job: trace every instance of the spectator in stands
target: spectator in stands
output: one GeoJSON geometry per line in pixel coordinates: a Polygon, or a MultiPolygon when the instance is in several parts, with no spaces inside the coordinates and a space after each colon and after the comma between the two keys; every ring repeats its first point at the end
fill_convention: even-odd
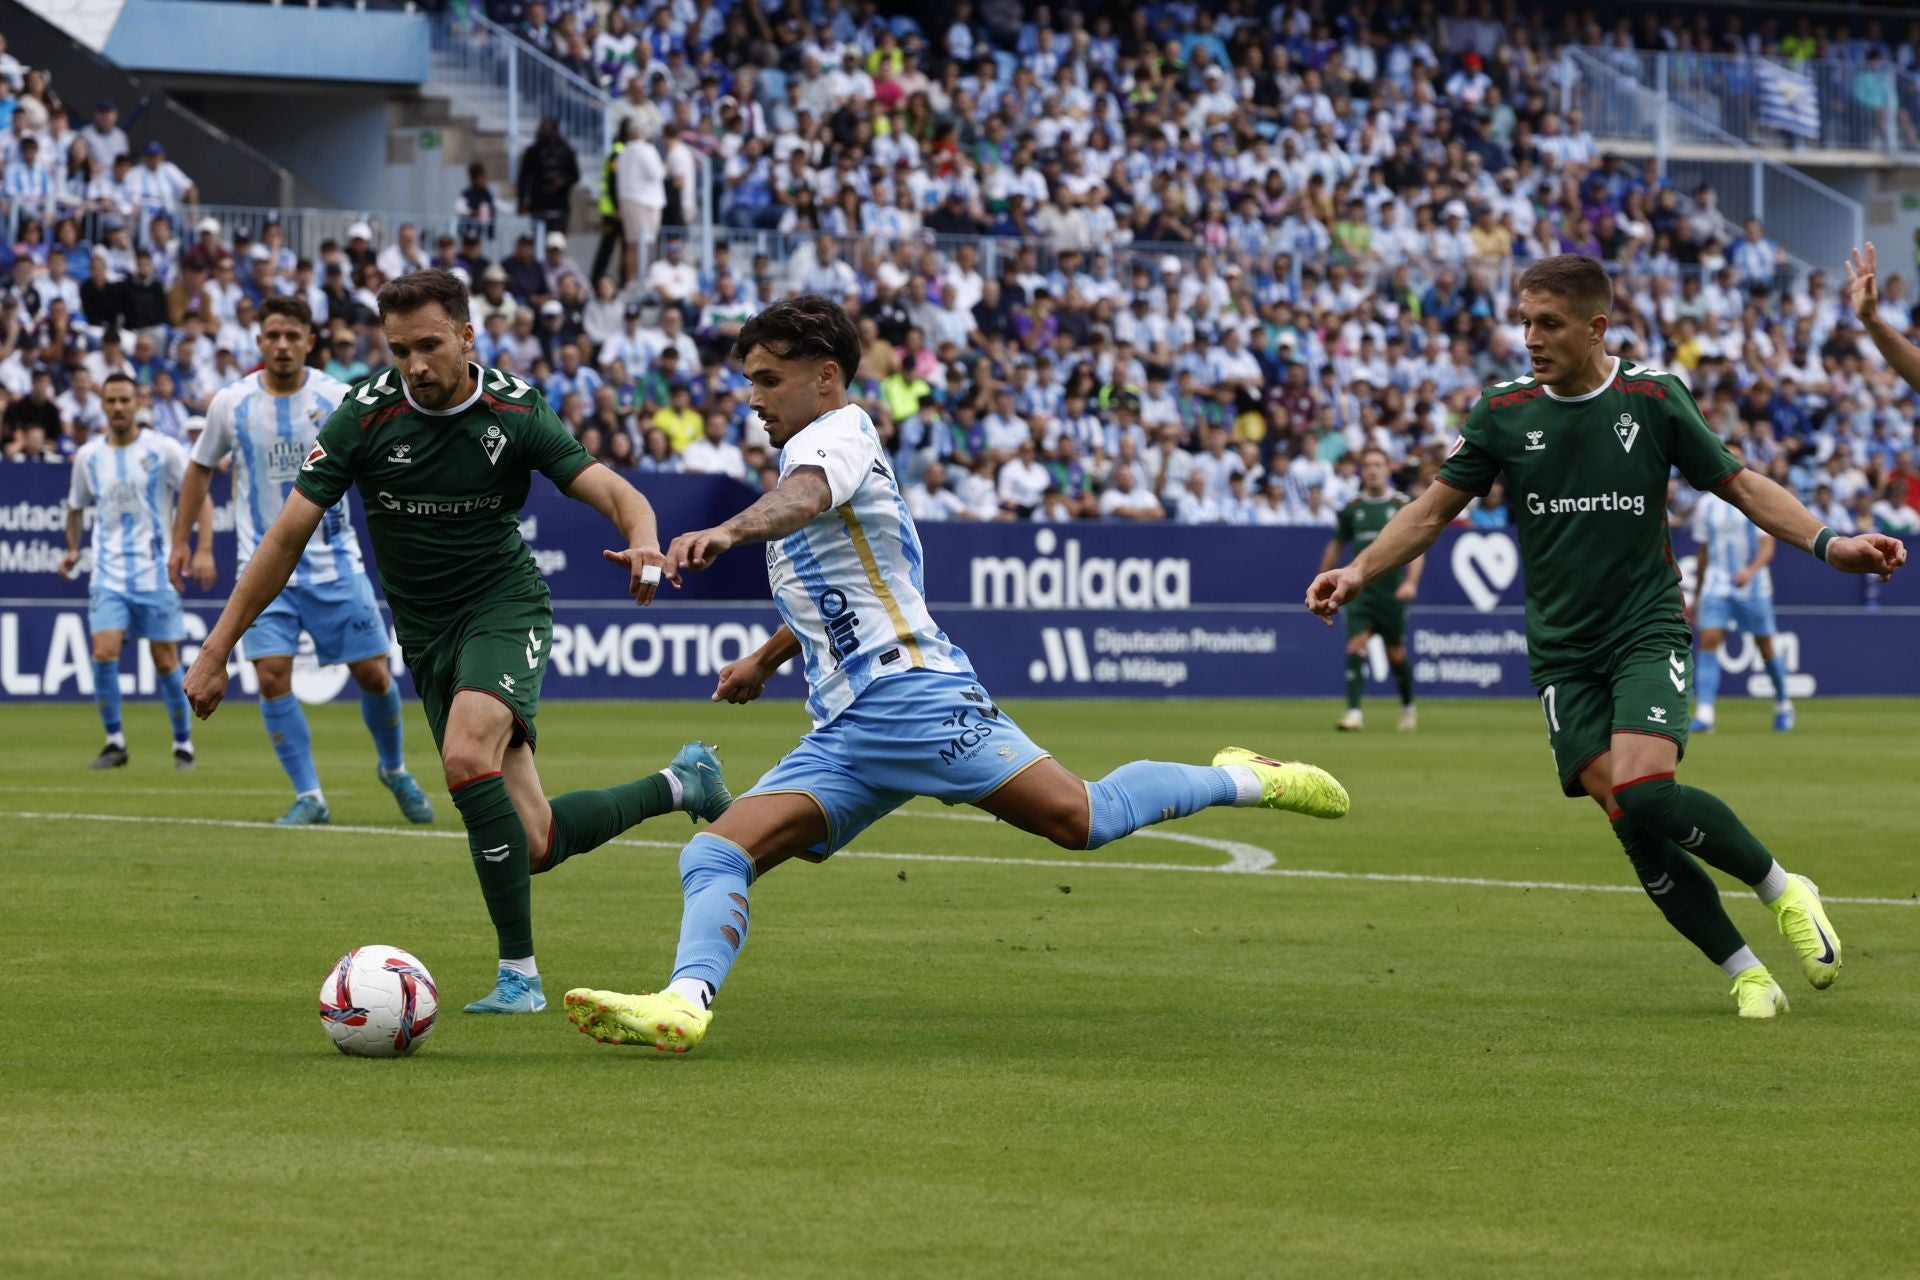
{"type": "Polygon", "coordinates": [[[1105,518],[1132,521],[1157,521],[1165,518],[1165,512],[1159,500],[1152,492],[1141,486],[1138,467],[1127,465],[1114,468],[1111,486],[1100,495],[1097,501],[1099,515],[1105,518]]]}
{"type": "Polygon", "coordinates": [[[199,200],[197,187],[181,169],[166,158],[166,148],[155,139],[142,148],[140,163],[132,167],[127,175],[126,184],[128,195],[142,219],[147,220],[164,217],[171,223],[179,220],[182,215],[189,221],[196,219],[199,200]]]}
{"type": "Polygon", "coordinates": [[[743,482],[748,481],[749,473],[742,450],[729,439],[729,424],[724,412],[712,411],[705,414],[704,436],[689,443],[681,452],[685,470],[690,473],[724,475],[743,482]]]}
{"type": "Polygon", "coordinates": [[[550,298],[547,277],[543,265],[534,254],[534,241],[531,234],[523,233],[517,238],[513,253],[500,265],[506,277],[505,286],[520,304],[537,308],[550,298]]]}
{"type": "Polygon", "coordinates": [[[628,135],[614,160],[614,191],[623,240],[622,279],[630,283],[639,279],[643,263],[651,263],[667,203],[666,170],[660,152],[648,138],[640,134],[638,125],[630,121],[621,127],[628,135]]]}
{"type": "Polygon", "coordinates": [[[682,460],[674,448],[671,439],[661,427],[651,426],[645,433],[643,440],[643,451],[637,463],[637,470],[652,473],[680,473],[684,468],[682,460]]]}
{"type": "Polygon", "coordinates": [[[564,231],[548,231],[545,242],[545,254],[541,264],[546,283],[545,293],[558,297],[564,293],[563,284],[570,276],[583,290],[586,286],[586,275],[577,262],[570,255],[568,237],[564,231]]]}
{"type": "Polygon", "coordinates": [[[395,240],[380,251],[374,259],[384,277],[391,278],[428,268],[432,264],[427,253],[420,244],[417,225],[404,221],[397,227],[395,240]]]}
{"type": "Polygon", "coordinates": [[[557,120],[545,116],[540,122],[534,139],[521,156],[519,170],[518,204],[521,213],[539,220],[563,232],[569,225],[569,208],[573,187],[581,179],[577,156],[559,131],[557,120]]]}

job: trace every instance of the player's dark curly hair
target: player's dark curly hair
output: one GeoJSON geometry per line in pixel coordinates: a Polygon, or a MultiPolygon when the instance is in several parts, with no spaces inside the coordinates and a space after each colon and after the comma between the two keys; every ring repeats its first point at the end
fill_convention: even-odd
{"type": "Polygon", "coordinates": [[[456,326],[468,322],[470,316],[468,288],[458,277],[445,270],[427,269],[398,276],[383,285],[377,296],[379,315],[383,321],[391,315],[412,313],[430,304],[438,304],[456,326]]]}
{"type": "Polygon", "coordinates": [[[258,309],[257,315],[260,322],[271,316],[279,316],[291,319],[303,327],[311,330],[313,326],[312,309],[304,298],[293,295],[274,295],[263,299],[258,309]]]}
{"type": "Polygon", "coordinates": [[[1531,291],[1555,294],[1568,300],[1582,317],[1610,314],[1613,298],[1611,282],[1599,260],[1577,254],[1560,254],[1541,259],[1523,272],[1515,288],[1515,294],[1531,291]]]}
{"type": "Polygon", "coordinates": [[[838,368],[844,385],[851,386],[859,366],[861,350],[857,329],[840,304],[819,295],[801,295],[778,302],[757,314],[743,326],[732,348],[732,355],[743,362],[754,348],[763,346],[778,359],[833,361],[838,368]]]}

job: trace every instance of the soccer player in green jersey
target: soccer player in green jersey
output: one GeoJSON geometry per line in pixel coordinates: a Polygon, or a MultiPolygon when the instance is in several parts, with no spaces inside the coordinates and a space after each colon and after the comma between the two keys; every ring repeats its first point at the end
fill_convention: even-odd
{"type": "MultiPolygon", "coordinates": [[[[1346,711],[1335,728],[1352,733],[1364,729],[1362,702],[1367,676],[1367,655],[1371,637],[1380,635],[1400,696],[1402,709],[1397,728],[1402,732],[1413,732],[1417,726],[1412,673],[1405,646],[1408,605],[1416,596],[1424,559],[1417,556],[1404,570],[1396,567],[1369,584],[1346,608],[1346,711]]],[[[1339,514],[1336,533],[1324,550],[1320,568],[1323,573],[1336,568],[1343,548],[1365,549],[1409,500],[1390,486],[1391,461],[1385,451],[1375,446],[1361,452],[1362,490],[1339,514]]]]}
{"type": "Polygon", "coordinates": [[[1770,1018],[1787,1008],[1786,997],[1736,930],[1698,859],[1748,884],[1772,910],[1814,988],[1831,986],[1842,964],[1841,946],[1811,881],[1788,874],[1723,801],[1674,778],[1686,741],[1692,646],[1664,511],[1670,473],[1676,466],[1695,488],[1720,495],[1773,537],[1845,572],[1888,575],[1906,562],[1905,547],[1883,534],[1838,537],[1781,487],[1736,462],[1706,424],[1683,382],[1606,354],[1612,288],[1598,261],[1563,254],[1534,263],[1516,284],[1531,372],[1483,391],[1435,485],[1403,509],[1349,566],[1318,575],[1307,589],[1307,607],[1328,620],[1372,581],[1423,552],[1475,496],[1503,476],[1514,503],[1525,584],[1530,676],[1539,693],[1564,793],[1598,801],[1651,899],[1674,928],[1729,974],[1741,1017],[1770,1018]]]}
{"type": "Polygon", "coordinates": [[[640,606],[650,603],[663,573],[654,513],[644,497],[582,449],[535,387],[470,361],[473,335],[466,288],[449,272],[429,270],[396,277],[377,296],[393,366],[357,384],[325,424],[188,675],[187,696],[202,719],[214,712],[228,687],[227,662],[237,639],[282,589],[323,516],[353,483],[360,487],[377,560],[402,648],[442,758],[447,785],[468,831],[470,851],[498,940],[500,963],[494,992],[466,1007],[473,1013],[535,1013],[546,1006],[533,946],[529,877],[599,845],[647,818],[678,809],[712,821],[731,802],[715,757],[700,743],[688,743],[665,770],[619,786],[545,797],[534,763],[538,699],[550,652],[551,599],[517,523],[535,469],[608,519],[626,538],[626,548],[603,555],[629,572],[629,593],[640,606]]]}

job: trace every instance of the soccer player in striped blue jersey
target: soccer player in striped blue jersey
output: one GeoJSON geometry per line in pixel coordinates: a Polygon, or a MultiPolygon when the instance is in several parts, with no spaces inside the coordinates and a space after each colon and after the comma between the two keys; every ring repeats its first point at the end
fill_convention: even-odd
{"type": "MultiPolygon", "coordinates": [[[[1774,729],[1783,732],[1793,729],[1795,711],[1787,691],[1785,665],[1773,646],[1776,630],[1769,565],[1775,550],[1775,540],[1755,526],[1745,513],[1711,491],[1702,496],[1692,515],[1692,531],[1697,541],[1695,620],[1702,656],[1696,667],[1696,706],[1690,732],[1713,732],[1721,671],[1718,654],[1730,625],[1752,637],[1775,691],[1774,729]]],[[[1740,442],[1728,441],[1727,448],[1736,460],[1744,460],[1740,442]]]]}
{"type": "MultiPolygon", "coordinates": [[[[241,640],[242,656],[254,666],[259,680],[259,705],[271,744],[296,794],[292,806],[276,822],[282,825],[326,824],[331,820],[313,756],[308,722],[292,688],[292,672],[302,630],[313,636],[316,657],[322,665],[346,664],[361,693],[361,711],[378,755],[377,774],[410,822],[431,823],[434,808],[405,765],[400,691],[388,665],[389,635],[374,598],[344,496],[322,518],[285,588],[250,626],[241,640]]],[[[214,469],[231,454],[239,575],[277,516],[321,427],[349,389],[306,363],[315,343],[310,308],[300,297],[271,297],[262,302],[259,338],[264,367],[220,391],[213,399],[183,483],[183,508],[205,498],[214,469]]],[[[176,538],[172,568],[176,581],[183,576],[187,558],[183,538],[176,538]]],[[[205,574],[212,577],[211,551],[203,546],[205,574]]]]}
{"type": "Polygon", "coordinates": [[[874,424],[847,396],[861,357],[857,330],[837,302],[807,294],[772,306],[745,324],[733,348],[752,384],[749,402],[782,452],[778,487],[722,526],[677,536],[666,552],[668,579],[705,569],[730,548],[763,541],[774,598],[784,624],[760,650],[722,670],[713,700],[744,703],[757,698],[774,672],[795,655],[803,660],[813,730],[745,795],[683,849],[680,862],[685,907],[672,983],[658,996],[576,989],[565,998],[574,1025],[605,1042],[685,1052],[705,1036],[713,998],[746,938],[750,882],[790,858],[821,861],[915,795],[971,805],[1069,849],[1094,849],[1145,826],[1218,805],[1260,806],[1334,819],[1348,811],[1348,795],[1334,778],[1311,765],[1271,760],[1240,748],[1222,749],[1209,767],[1137,760],[1096,781],[1082,780],[1034,743],[981,686],[967,656],[933,621],[924,599],[922,546],[874,424]]]}
{"type": "MultiPolygon", "coordinates": [[[[93,559],[89,589],[89,620],[95,700],[107,741],[90,766],[96,770],[124,766],[129,758],[122,719],[119,662],[127,638],[147,639],[157,681],[171,721],[175,768],[190,771],[196,764],[177,646],[185,635],[180,595],[168,580],[169,534],[175,526],[173,510],[188,460],[180,443],[137,424],[135,384],[131,376],[116,372],[107,377],[101,391],[106,430],[81,446],[74,459],[66,523],[67,549],[59,569],[70,578],[79,560],[85,511],[93,510],[93,559]]],[[[178,523],[183,543],[192,523],[198,523],[201,548],[211,549],[213,509],[203,494],[178,523]]]]}

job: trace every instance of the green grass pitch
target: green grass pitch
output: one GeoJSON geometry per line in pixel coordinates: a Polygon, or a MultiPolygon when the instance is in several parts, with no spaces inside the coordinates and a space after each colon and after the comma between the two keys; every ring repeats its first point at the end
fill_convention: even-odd
{"type": "MultiPolygon", "coordinates": [[[[1831,992],[1808,989],[1768,913],[1744,893],[1730,908],[1794,1002],[1775,1024],[1740,1023],[1721,975],[1672,935],[1642,896],[1594,806],[1558,798],[1538,710],[1529,703],[1427,704],[1418,736],[1395,736],[1385,702],[1364,736],[1335,735],[1333,705],[1265,702],[1030,703],[1009,708],[1072,768],[1095,775],[1138,754],[1199,761],[1227,742],[1323,762],[1350,786],[1355,810],[1344,823],[1217,809],[1089,855],[1068,852],[918,801],[826,866],[786,866],[754,889],[754,929],[705,1046],[686,1059],[596,1045],[567,1027],[557,997],[570,986],[654,987],[667,976],[680,906],[673,852],[690,828],[677,814],[534,882],[539,951],[552,1005],[542,1017],[478,1020],[457,1011],[491,984],[492,941],[467,854],[414,707],[408,753],[442,813],[436,834],[406,828],[372,774],[371,747],[350,704],[312,714],[336,822],[378,832],[259,830],[289,799],[252,706],[236,703],[200,729],[201,770],[174,774],[157,705],[129,705],[132,766],[106,776],[83,769],[99,743],[92,708],[8,705],[1,714],[0,1273],[10,1277],[681,1274],[707,1276],[1879,1277],[1920,1273],[1920,1105],[1916,704],[1884,700],[1805,702],[1798,732],[1772,735],[1763,703],[1731,702],[1682,775],[1723,795],[1788,865],[1820,881],[1834,904],[1847,969],[1831,992]],[[338,954],[368,942],[413,949],[439,979],[443,1020],[412,1060],[351,1060],[332,1051],[314,1013],[320,980],[338,954]],[[1195,871],[1265,861],[1266,874],[1195,871]]],[[[734,783],[748,785],[803,729],[797,705],[550,704],[539,762],[550,791],[605,784],[659,767],[685,738],[718,740],[734,783]]]]}

